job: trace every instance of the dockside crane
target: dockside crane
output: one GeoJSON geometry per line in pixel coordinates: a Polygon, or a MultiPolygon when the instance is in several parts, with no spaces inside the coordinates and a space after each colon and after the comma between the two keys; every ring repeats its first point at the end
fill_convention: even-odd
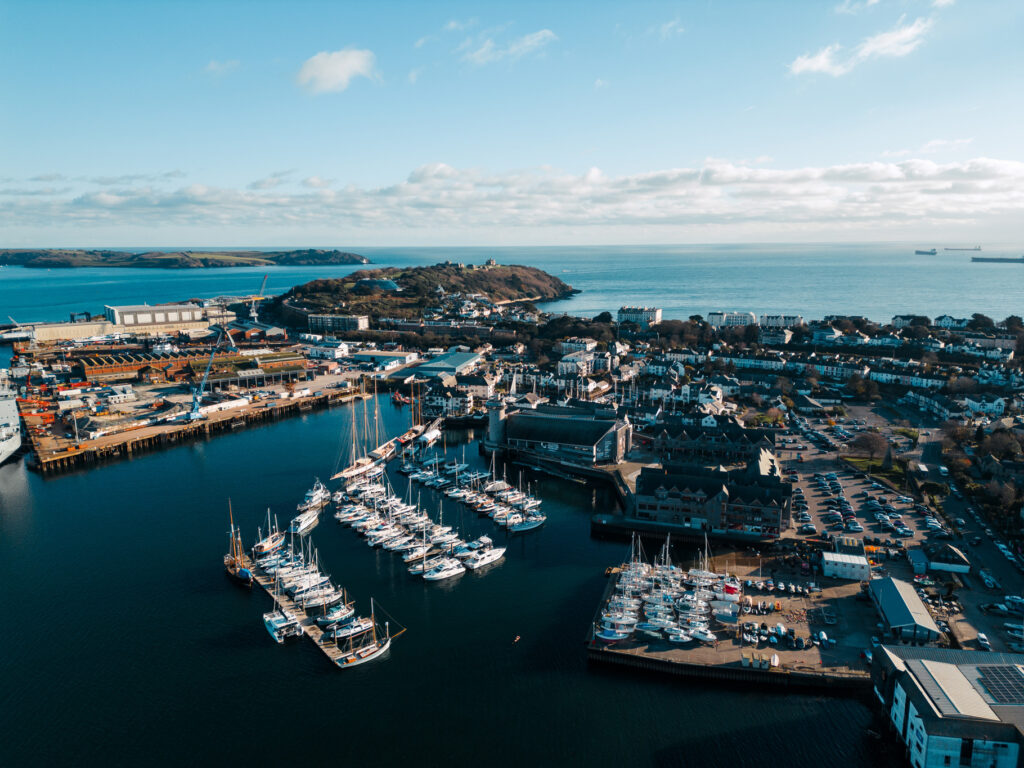
{"type": "Polygon", "coordinates": [[[264,275],[259,293],[253,298],[250,307],[250,318],[253,323],[258,322],[258,304],[260,300],[262,300],[269,275],[264,275]]]}
{"type": "Polygon", "coordinates": [[[187,418],[190,422],[204,418],[200,410],[204,391],[209,377],[216,354],[226,338],[232,348],[237,349],[231,334],[225,329],[218,327],[219,335],[217,340],[212,349],[204,374],[198,387],[192,387],[192,406],[187,418]]]}

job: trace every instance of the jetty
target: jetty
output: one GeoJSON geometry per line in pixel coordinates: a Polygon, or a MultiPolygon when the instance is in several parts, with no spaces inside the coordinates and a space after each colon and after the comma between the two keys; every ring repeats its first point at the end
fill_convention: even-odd
{"type": "Polygon", "coordinates": [[[83,468],[186,442],[205,439],[211,436],[243,427],[281,419],[370,397],[364,393],[335,390],[315,393],[311,396],[252,402],[244,406],[211,413],[202,419],[194,421],[183,420],[143,426],[76,443],[71,439],[57,437],[48,431],[33,429],[47,415],[34,413],[23,407],[21,415],[26,427],[24,439],[33,453],[34,468],[42,474],[51,474],[83,468]]]}
{"type": "Polygon", "coordinates": [[[250,569],[256,582],[263,588],[275,603],[275,608],[285,610],[295,616],[304,635],[313,641],[317,648],[325,654],[332,664],[337,666],[340,658],[346,654],[337,644],[323,641],[323,631],[317,624],[315,618],[311,616],[288,595],[274,592],[274,579],[264,571],[248,556],[243,556],[242,561],[244,566],[250,569]]]}

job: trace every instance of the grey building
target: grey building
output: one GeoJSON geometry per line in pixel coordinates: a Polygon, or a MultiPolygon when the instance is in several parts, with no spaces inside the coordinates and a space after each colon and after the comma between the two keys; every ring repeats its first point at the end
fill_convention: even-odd
{"type": "Polygon", "coordinates": [[[721,537],[760,540],[774,539],[789,526],[792,490],[791,484],[782,480],[776,458],[770,451],[762,450],[744,467],[732,471],[692,464],[667,464],[663,467],[644,467],[637,478],[631,515],[642,524],[655,523],[667,530],[706,533],[721,537]]]}
{"type": "Polygon", "coordinates": [[[489,403],[489,423],[486,444],[491,449],[584,465],[615,463],[623,461],[631,446],[632,428],[628,419],[618,419],[614,411],[606,412],[595,409],[539,405],[534,409],[507,413],[503,403],[489,403]]]}
{"type": "Polygon", "coordinates": [[[161,325],[202,321],[205,317],[203,308],[193,304],[168,304],[164,305],[130,305],[114,306],[108,305],[104,307],[105,316],[110,322],[118,325],[133,326],[161,325]]]}
{"type": "Polygon", "coordinates": [[[322,332],[327,333],[341,331],[348,331],[367,330],[369,326],[369,316],[360,315],[312,314],[308,318],[309,330],[313,332],[322,332]]]}
{"type": "Polygon", "coordinates": [[[876,648],[872,661],[872,677],[876,696],[881,703],[887,722],[905,745],[912,768],[930,768],[934,766],[954,766],[958,768],[1009,768],[1021,766],[1024,719],[1024,655],[900,645],[876,648]]]}
{"type": "Polygon", "coordinates": [[[893,639],[923,643],[937,640],[941,633],[924,604],[910,583],[890,577],[872,580],[869,584],[869,594],[885,625],[888,633],[893,639]]]}

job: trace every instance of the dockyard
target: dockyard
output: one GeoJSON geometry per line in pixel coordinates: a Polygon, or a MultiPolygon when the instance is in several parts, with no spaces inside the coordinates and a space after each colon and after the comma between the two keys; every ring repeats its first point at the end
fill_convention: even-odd
{"type": "MultiPolygon", "coordinates": [[[[772,611],[764,613],[741,613],[735,624],[717,623],[713,629],[714,641],[691,641],[681,645],[649,632],[634,631],[630,637],[614,642],[602,642],[597,631],[604,608],[615,593],[624,565],[612,570],[594,622],[585,638],[587,658],[594,663],[622,666],[673,676],[761,683],[769,685],[846,688],[862,688],[870,685],[870,675],[862,653],[870,644],[868,630],[875,622],[872,604],[858,601],[859,584],[842,584],[821,588],[795,576],[801,587],[809,585],[810,595],[795,595],[790,592],[768,592],[751,587],[745,588],[741,603],[748,597],[754,606],[772,603],[772,611]],[[743,642],[744,624],[753,623],[775,635],[778,642],[743,642]],[[807,639],[806,645],[798,650],[781,641],[775,631],[779,623],[786,627],[786,634],[807,639]],[[834,644],[811,643],[812,636],[823,631],[836,640],[834,644]]],[[[730,556],[715,560],[715,570],[736,578],[743,583],[760,581],[756,561],[730,556]]]]}
{"type": "Polygon", "coordinates": [[[51,431],[32,429],[44,417],[23,409],[21,415],[26,427],[25,441],[33,453],[38,471],[44,474],[66,471],[118,459],[128,458],[139,453],[186,442],[204,439],[216,434],[248,426],[276,420],[369,397],[364,393],[347,390],[333,390],[292,398],[249,402],[226,410],[210,413],[201,420],[192,421],[181,420],[155,425],[149,425],[76,443],[73,439],[58,436],[51,431]]]}

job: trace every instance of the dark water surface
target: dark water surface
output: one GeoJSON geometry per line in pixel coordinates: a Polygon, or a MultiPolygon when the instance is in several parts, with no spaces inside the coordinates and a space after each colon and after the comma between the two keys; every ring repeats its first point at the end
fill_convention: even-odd
{"type": "MultiPolygon", "coordinates": [[[[603,569],[624,558],[626,545],[589,538],[589,515],[612,502],[604,492],[552,478],[525,477],[544,498],[547,526],[509,540],[506,558],[486,574],[470,573],[434,586],[408,576],[398,556],[368,548],[356,534],[326,516],[311,534],[326,568],[367,611],[372,595],[409,631],[395,641],[389,659],[343,672],[333,668],[307,638],[277,647],[264,631],[260,615],[272,606],[265,592],[240,590],[223,575],[228,496],[249,544],[268,505],[285,521],[315,476],[330,477],[347,434],[351,409],[343,407],[46,480],[15,463],[0,469],[0,765],[293,765],[418,765],[757,766],[781,760],[792,766],[899,765],[864,734],[873,711],[861,700],[691,683],[586,667],[581,641],[605,585],[603,569]]],[[[459,525],[467,537],[499,530],[445,498],[445,521],[459,525]]],[[[384,417],[394,435],[405,427],[407,415],[384,403],[384,417]]],[[[439,497],[423,489],[423,502],[436,510],[439,497]]],[[[466,459],[483,466],[473,444],[468,444],[466,459]]],[[[404,490],[406,479],[393,472],[395,487],[404,490]]],[[[462,455],[463,445],[448,445],[449,455],[462,455]]]]}

